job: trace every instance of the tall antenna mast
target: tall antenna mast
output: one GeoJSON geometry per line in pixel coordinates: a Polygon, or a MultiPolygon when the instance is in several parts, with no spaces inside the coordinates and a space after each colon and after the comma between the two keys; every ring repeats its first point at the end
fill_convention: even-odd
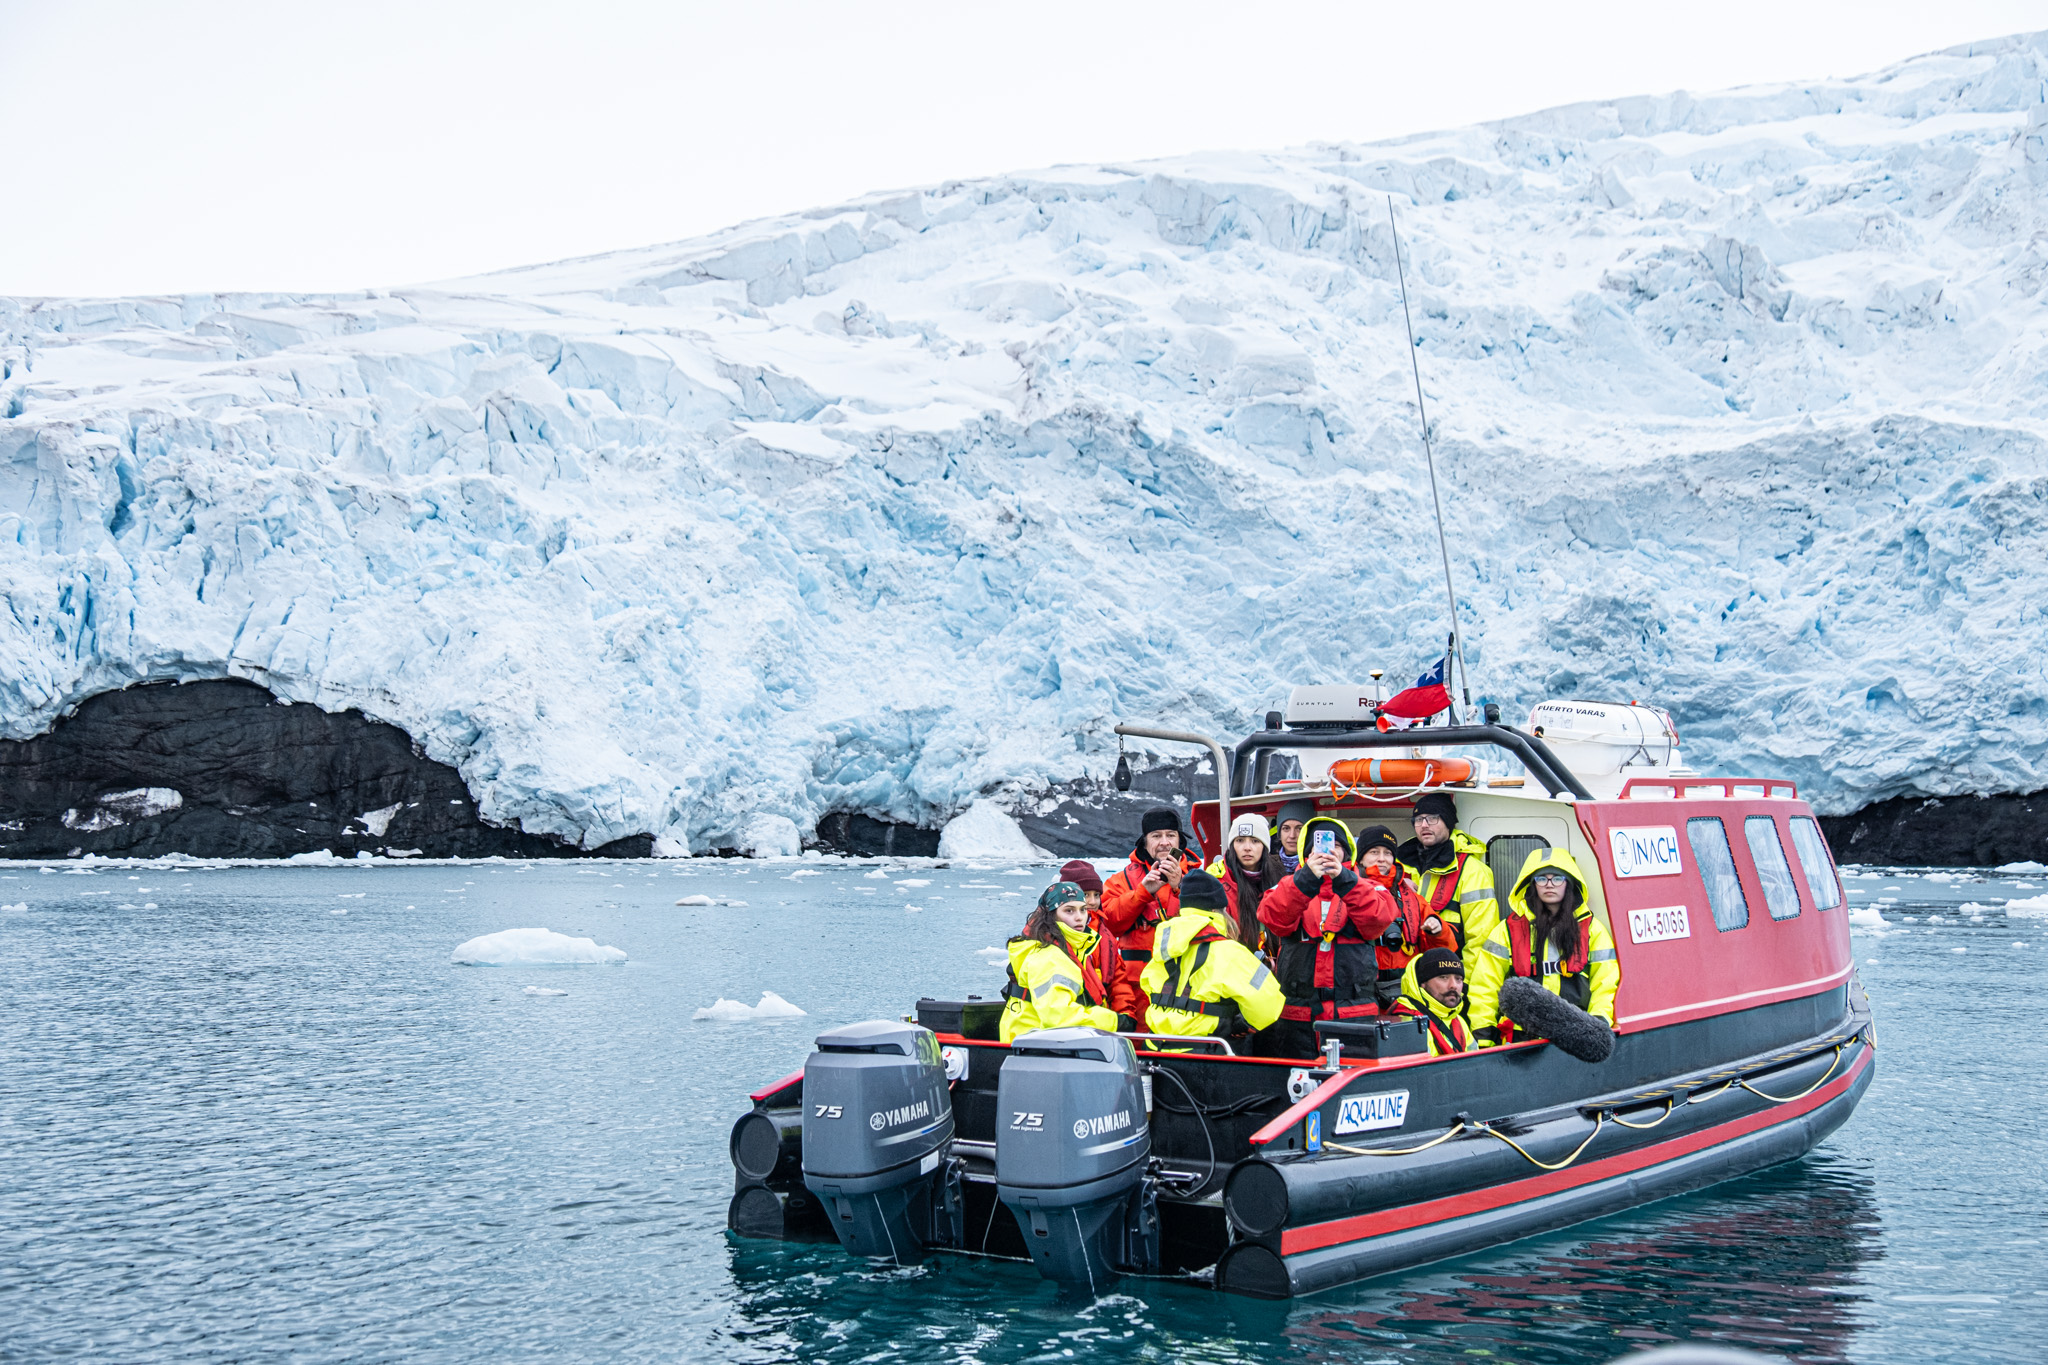
{"type": "MultiPolygon", "coordinates": [[[[1393,198],[1388,196],[1390,230],[1392,235],[1415,386],[1449,609],[1451,626],[1450,642],[1455,651],[1464,704],[1468,711],[1472,705],[1459,625],[1458,606],[1452,579],[1442,508],[1416,351],[1415,340],[1395,217],[1393,198]]],[[[1451,724],[1459,723],[1455,707],[1452,712],[1451,724]]]]}

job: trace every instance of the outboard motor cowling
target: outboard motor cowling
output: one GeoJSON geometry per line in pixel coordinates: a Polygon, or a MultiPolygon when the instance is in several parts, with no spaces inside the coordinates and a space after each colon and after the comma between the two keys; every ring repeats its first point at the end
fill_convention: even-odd
{"type": "Polygon", "coordinates": [[[851,1253],[909,1264],[923,1260],[932,1246],[960,1243],[964,1211],[960,1196],[958,1164],[947,1158],[954,1129],[948,1082],[936,1035],[920,1026],[896,1021],[867,1021],[821,1035],[804,1068],[802,1138],[803,1183],[821,1200],[841,1244],[851,1253]]]}
{"type": "Polygon", "coordinates": [[[1150,1270],[1158,1263],[1156,1210],[1146,1175],[1151,1143],[1140,1068],[1129,1040],[1089,1028],[1036,1031],[1017,1038],[999,1074],[996,1155],[998,1198],[1012,1210],[1035,1263],[1046,1278],[1096,1287],[1123,1270],[1150,1270]]]}

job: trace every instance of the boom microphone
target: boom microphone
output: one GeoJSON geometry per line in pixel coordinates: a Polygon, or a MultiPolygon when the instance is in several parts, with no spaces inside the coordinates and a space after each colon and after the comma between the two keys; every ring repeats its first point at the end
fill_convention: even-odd
{"type": "Polygon", "coordinates": [[[1527,1038],[1545,1038],[1564,1052],[1586,1063],[1602,1063],[1614,1052],[1615,1035],[1605,1021],[1577,1008],[1531,979],[1514,976],[1502,985],[1499,998],[1500,1013],[1514,1021],[1517,1041],[1527,1038]]]}

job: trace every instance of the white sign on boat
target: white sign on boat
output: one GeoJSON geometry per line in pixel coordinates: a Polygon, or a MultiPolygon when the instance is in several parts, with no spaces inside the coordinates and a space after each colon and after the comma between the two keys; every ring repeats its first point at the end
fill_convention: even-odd
{"type": "Polygon", "coordinates": [[[1347,1096],[1341,1100],[1334,1132],[1339,1136],[1369,1130],[1401,1127],[1404,1121],[1410,1093],[1406,1090],[1359,1096],[1347,1096]]]}
{"type": "Polygon", "coordinates": [[[1673,825],[1645,827],[1615,827],[1609,833],[1616,875],[1623,878],[1675,875],[1684,872],[1680,844],[1673,825]]]}
{"type": "Polygon", "coordinates": [[[1628,914],[1632,941],[1637,944],[1690,938],[1689,913],[1684,905],[1629,910],[1628,914]]]}

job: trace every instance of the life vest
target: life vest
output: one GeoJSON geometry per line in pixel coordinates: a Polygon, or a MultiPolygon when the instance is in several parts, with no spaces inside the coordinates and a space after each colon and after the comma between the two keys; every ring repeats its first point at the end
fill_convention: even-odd
{"type": "MultiPolygon", "coordinates": [[[[1077,958],[1063,930],[1056,926],[1055,933],[1059,934],[1059,946],[1079,969],[1082,983],[1081,1003],[1091,1007],[1109,1009],[1112,1005],[1107,980],[1114,963],[1114,943],[1110,935],[1099,929],[1092,930],[1097,936],[1096,948],[1084,958],[1077,958]]],[[[1003,1000],[1030,1000],[1030,992],[1019,983],[1013,965],[1008,969],[1007,982],[1001,993],[1003,1000]]]]}
{"type": "MultiPolygon", "coordinates": [[[[1268,931],[1268,940],[1276,942],[1277,975],[1288,999],[1282,1017],[1296,1022],[1357,1019],[1379,1014],[1377,940],[1365,940],[1346,919],[1341,929],[1330,933],[1311,933],[1307,912],[1298,928],[1283,936],[1268,931]]],[[[1309,912],[1320,912],[1340,899],[1327,882],[1310,902],[1309,912]]]]}
{"type": "Polygon", "coordinates": [[[1216,1002],[1197,1000],[1183,989],[1183,964],[1186,966],[1185,978],[1190,982],[1205,964],[1212,943],[1229,941],[1225,935],[1205,926],[1194,938],[1192,952],[1174,955],[1166,964],[1166,978],[1162,989],[1149,995],[1150,1003],[1155,1007],[1209,1016],[1217,1019],[1214,1035],[1227,1036],[1238,1032],[1240,1011],[1236,1001],[1228,999],[1216,1002]]]}
{"type": "MultiPolygon", "coordinates": [[[[1578,938],[1572,952],[1557,965],[1562,979],[1559,997],[1578,1008],[1585,1009],[1591,1000],[1591,983],[1586,974],[1590,956],[1591,916],[1578,914],[1575,918],[1578,938]]],[[[1535,960],[1532,920],[1518,913],[1511,913],[1505,918],[1511,958],[1510,976],[1541,980],[1546,974],[1535,960]]],[[[1511,1020],[1504,1014],[1497,1020],[1501,1043],[1513,1042],[1515,1029],[1511,1020]]]]}
{"type": "MultiPolygon", "coordinates": [[[[1468,852],[1460,851],[1455,854],[1452,866],[1440,876],[1426,903],[1427,913],[1435,915],[1442,919],[1456,897],[1466,863],[1470,856],[1468,852]]],[[[1432,869],[1423,869],[1425,874],[1432,869]]]]}
{"type": "Polygon", "coordinates": [[[1423,937],[1423,924],[1426,917],[1419,894],[1409,882],[1404,872],[1398,872],[1394,882],[1386,888],[1395,900],[1399,914],[1376,941],[1377,995],[1383,1007],[1391,1007],[1400,996],[1400,985],[1407,963],[1420,949],[1423,937]],[[1390,955],[1398,960],[1391,964],[1385,959],[1390,955]]]}
{"type": "Polygon", "coordinates": [[[1466,1052],[1471,1048],[1471,1036],[1463,1018],[1454,1014],[1447,1027],[1432,1009],[1417,1006],[1415,1002],[1404,997],[1397,1001],[1392,1013],[1402,1017],[1419,1017],[1423,1019],[1429,1034],[1435,1043],[1434,1051],[1439,1055],[1466,1052]]]}

